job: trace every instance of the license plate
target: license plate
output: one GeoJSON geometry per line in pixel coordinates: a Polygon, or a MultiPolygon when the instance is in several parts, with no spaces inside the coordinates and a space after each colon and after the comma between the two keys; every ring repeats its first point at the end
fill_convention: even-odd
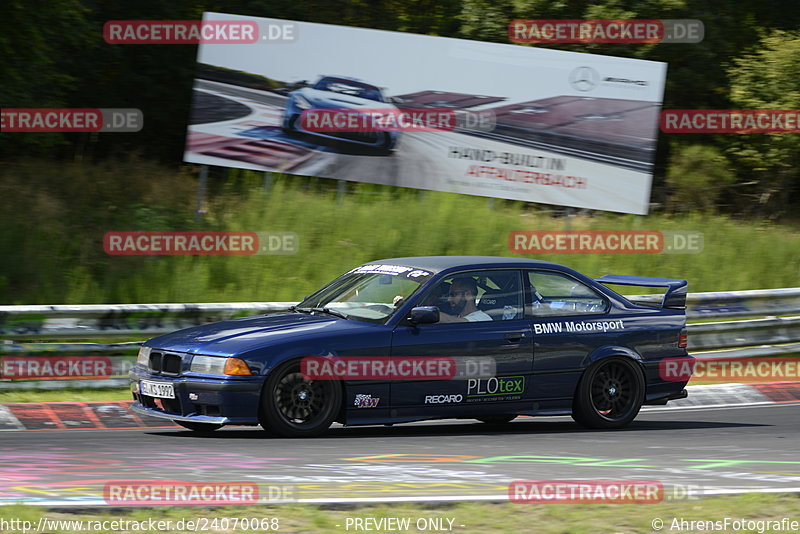
{"type": "Polygon", "coordinates": [[[145,381],[143,379],[140,384],[141,393],[148,396],[159,398],[174,399],[175,397],[173,384],[169,383],[145,381]]]}

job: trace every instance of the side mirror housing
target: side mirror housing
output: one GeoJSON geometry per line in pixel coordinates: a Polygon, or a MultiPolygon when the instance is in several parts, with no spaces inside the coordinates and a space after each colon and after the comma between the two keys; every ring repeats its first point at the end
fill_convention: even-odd
{"type": "Polygon", "coordinates": [[[408,317],[409,322],[413,324],[430,324],[439,322],[440,318],[440,313],[438,307],[434,306],[420,306],[412,308],[412,309],[408,317]]]}

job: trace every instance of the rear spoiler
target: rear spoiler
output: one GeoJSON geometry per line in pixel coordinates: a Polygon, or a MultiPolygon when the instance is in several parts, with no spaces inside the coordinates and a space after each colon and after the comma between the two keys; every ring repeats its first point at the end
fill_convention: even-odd
{"type": "MultiPolygon", "coordinates": [[[[617,275],[606,275],[602,277],[594,280],[599,283],[617,285],[647,287],[666,287],[667,289],[663,297],[661,308],[685,309],[688,283],[686,280],[677,279],[657,278],[617,275]]],[[[648,296],[634,299],[641,302],[652,302],[652,297],[648,296]]]]}

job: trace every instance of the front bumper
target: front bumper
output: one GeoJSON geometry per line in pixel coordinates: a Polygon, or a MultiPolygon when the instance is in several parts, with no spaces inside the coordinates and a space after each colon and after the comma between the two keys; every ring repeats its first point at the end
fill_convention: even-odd
{"type": "Polygon", "coordinates": [[[223,425],[228,424],[233,424],[230,418],[226,417],[216,417],[196,415],[185,416],[166,413],[160,410],[145,407],[140,402],[134,402],[130,407],[132,411],[144,415],[174,421],[186,421],[202,423],[217,424],[223,425]]]}
{"type": "Polygon", "coordinates": [[[392,149],[396,146],[399,134],[395,131],[387,130],[381,130],[366,132],[331,132],[313,131],[302,128],[300,119],[301,113],[300,111],[294,113],[286,111],[287,118],[284,124],[284,128],[303,134],[347,143],[364,147],[373,148],[392,149]]]}
{"type": "Polygon", "coordinates": [[[264,377],[260,376],[214,378],[197,376],[186,376],[172,377],[152,373],[140,366],[135,366],[129,373],[134,403],[131,407],[135,412],[154,417],[176,421],[189,421],[203,423],[228,425],[233,424],[249,425],[258,424],[258,412],[264,377]],[[173,384],[175,399],[160,399],[142,394],[139,385],[142,380],[173,384]]]}

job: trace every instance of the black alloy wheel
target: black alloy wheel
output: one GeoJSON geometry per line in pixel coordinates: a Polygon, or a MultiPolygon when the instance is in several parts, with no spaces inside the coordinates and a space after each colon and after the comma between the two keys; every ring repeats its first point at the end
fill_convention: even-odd
{"type": "Polygon", "coordinates": [[[580,424],[593,428],[620,428],[631,422],[639,412],[644,399],[644,377],[638,365],[633,359],[622,357],[614,357],[598,361],[587,370],[579,383],[573,405],[573,419],[580,424]]]}
{"type": "Polygon", "coordinates": [[[268,431],[283,437],[308,437],[322,434],[330,425],[339,413],[342,395],[340,382],[331,380],[309,380],[301,374],[299,361],[293,361],[282,365],[271,372],[265,384],[261,399],[261,425],[268,431]]]}

